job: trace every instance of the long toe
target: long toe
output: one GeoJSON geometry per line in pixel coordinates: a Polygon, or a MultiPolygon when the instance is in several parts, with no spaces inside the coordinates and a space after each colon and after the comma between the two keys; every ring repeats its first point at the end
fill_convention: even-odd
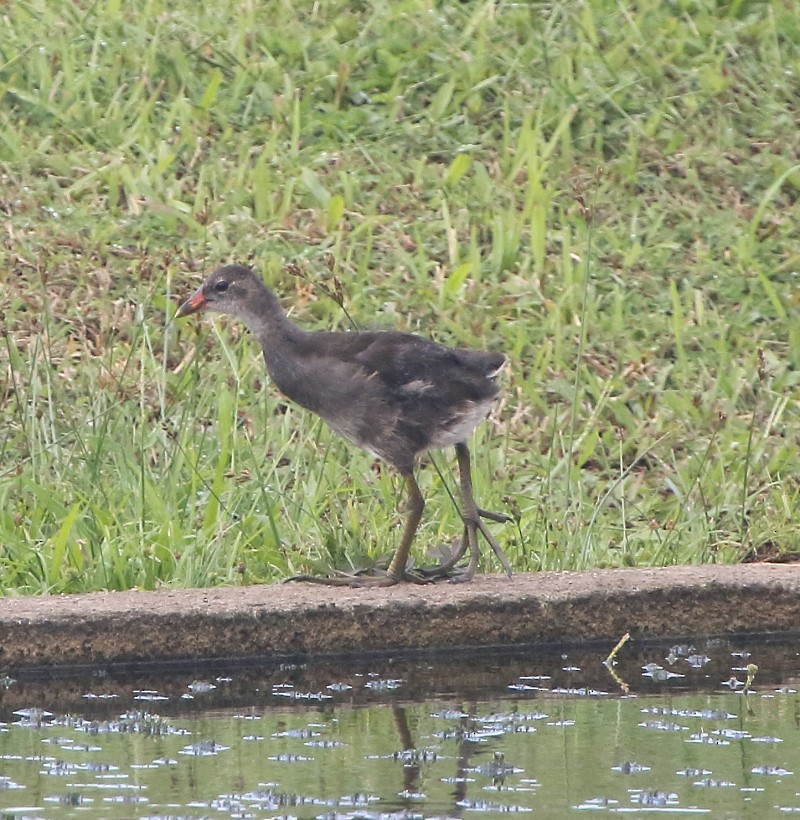
{"type": "Polygon", "coordinates": [[[504,552],[497,541],[491,534],[485,524],[479,519],[476,526],[487,541],[503,567],[508,577],[511,578],[513,574],[511,566],[504,552]]]}
{"type": "Polygon", "coordinates": [[[406,578],[397,578],[386,572],[380,572],[376,574],[341,573],[331,576],[297,575],[285,579],[284,583],[295,582],[303,582],[329,586],[358,588],[375,587],[386,587],[396,585],[402,580],[412,580],[417,583],[416,579],[406,578]]]}
{"type": "Polygon", "coordinates": [[[417,567],[406,573],[405,579],[413,581],[417,583],[424,584],[433,583],[439,581],[459,582],[472,579],[467,568],[460,568],[455,566],[455,562],[450,562],[438,566],[426,567],[417,567]]]}
{"type": "Polygon", "coordinates": [[[479,517],[499,523],[508,523],[514,520],[512,517],[502,513],[498,513],[478,508],[477,513],[479,517]]]}
{"type": "Polygon", "coordinates": [[[434,559],[439,558],[439,564],[432,567],[426,567],[420,568],[421,573],[429,577],[434,577],[439,578],[448,577],[448,574],[455,571],[456,566],[466,553],[468,545],[468,535],[465,527],[462,537],[451,547],[444,544],[440,544],[435,548],[429,551],[429,557],[434,559]]]}
{"type": "Polygon", "coordinates": [[[427,584],[440,582],[457,583],[466,582],[472,580],[473,576],[469,571],[469,567],[454,567],[448,568],[433,567],[425,569],[417,569],[412,572],[419,575],[419,579],[417,583],[427,584]]]}

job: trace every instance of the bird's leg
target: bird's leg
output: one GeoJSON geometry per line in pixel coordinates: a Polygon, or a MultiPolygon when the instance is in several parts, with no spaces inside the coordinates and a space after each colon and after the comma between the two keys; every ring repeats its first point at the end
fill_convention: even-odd
{"type": "Polygon", "coordinates": [[[488,542],[509,577],[512,575],[511,567],[503,551],[481,519],[485,518],[493,521],[502,522],[511,521],[509,517],[501,514],[489,512],[478,507],[474,497],[471,473],[469,450],[465,442],[460,442],[455,445],[459,469],[462,501],[462,515],[465,525],[465,535],[460,548],[461,555],[468,547],[470,554],[470,560],[465,575],[466,579],[471,578],[477,569],[479,554],[477,535],[479,531],[488,542]]]}
{"type": "Polygon", "coordinates": [[[434,568],[414,570],[418,574],[430,580],[449,578],[456,581],[465,581],[471,579],[477,570],[479,557],[478,532],[483,535],[498,558],[510,578],[512,574],[511,567],[501,547],[491,534],[482,519],[504,523],[514,519],[506,515],[492,512],[479,508],[475,502],[471,474],[469,449],[463,442],[456,445],[456,450],[459,469],[462,506],[461,514],[464,521],[464,528],[461,540],[454,552],[445,562],[434,568]],[[468,566],[462,571],[456,571],[455,567],[468,551],[470,555],[468,566]]]}
{"type": "Polygon", "coordinates": [[[397,548],[385,573],[377,575],[370,575],[342,573],[331,577],[322,577],[306,575],[293,576],[287,581],[302,581],[335,586],[365,587],[370,586],[390,586],[405,580],[417,583],[427,583],[428,579],[415,573],[406,571],[410,549],[424,510],[425,502],[413,473],[409,472],[404,477],[408,493],[408,510],[400,543],[397,548]]]}
{"type": "Polygon", "coordinates": [[[404,578],[411,545],[422,517],[425,502],[413,473],[413,471],[404,476],[408,494],[408,510],[400,544],[398,545],[387,571],[388,576],[398,581],[404,578]]]}

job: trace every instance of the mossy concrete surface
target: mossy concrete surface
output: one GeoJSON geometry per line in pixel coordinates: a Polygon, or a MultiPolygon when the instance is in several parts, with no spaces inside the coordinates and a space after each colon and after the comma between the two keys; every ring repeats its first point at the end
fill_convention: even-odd
{"type": "Polygon", "coordinates": [[[511,580],[499,575],[480,576],[468,584],[405,585],[378,589],[333,588],[304,584],[35,597],[11,597],[0,600],[0,670],[11,671],[27,667],[153,663],[203,659],[292,658],[336,655],[530,645],[608,640],[611,646],[627,631],[633,639],[792,632],[800,629],[800,568],[796,565],[755,564],[731,566],[691,566],[517,575],[511,580]]]}

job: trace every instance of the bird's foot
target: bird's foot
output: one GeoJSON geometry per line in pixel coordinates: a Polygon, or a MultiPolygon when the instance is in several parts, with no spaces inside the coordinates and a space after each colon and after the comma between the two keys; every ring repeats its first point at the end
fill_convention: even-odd
{"type": "Polygon", "coordinates": [[[461,567],[449,563],[436,566],[426,567],[418,567],[406,574],[415,576],[415,582],[424,584],[440,582],[461,583],[470,581],[474,576],[474,572],[468,567],[461,567]]]}
{"type": "Polygon", "coordinates": [[[408,570],[397,576],[390,574],[387,570],[373,567],[352,572],[337,572],[328,576],[318,576],[306,574],[295,575],[285,579],[284,583],[295,582],[304,582],[330,586],[355,588],[384,587],[392,586],[404,581],[419,584],[425,584],[430,583],[432,579],[428,579],[416,570],[408,570]]]}
{"type": "Polygon", "coordinates": [[[433,583],[439,581],[447,581],[453,583],[457,583],[470,580],[473,576],[468,571],[467,567],[456,566],[464,554],[465,550],[460,540],[451,548],[443,544],[431,551],[431,557],[440,557],[440,563],[426,566],[416,566],[406,571],[406,575],[413,576],[417,583],[433,583]]]}
{"type": "Polygon", "coordinates": [[[477,571],[478,555],[477,533],[481,532],[500,562],[509,578],[512,577],[512,568],[504,552],[481,519],[485,518],[497,522],[508,522],[514,520],[508,516],[491,512],[478,508],[474,519],[465,521],[463,536],[452,549],[442,545],[438,549],[440,564],[430,568],[420,567],[412,571],[430,581],[446,580],[452,583],[459,583],[471,580],[477,571]],[[459,567],[458,564],[470,549],[470,559],[467,567],[459,567]]]}
{"type": "Polygon", "coordinates": [[[440,563],[429,567],[410,566],[411,560],[402,572],[389,572],[389,558],[380,559],[373,565],[348,572],[336,571],[329,575],[298,574],[287,578],[284,582],[303,582],[329,586],[354,588],[387,587],[403,582],[425,585],[439,581],[458,583],[470,581],[476,573],[478,561],[477,533],[480,532],[487,541],[509,577],[513,577],[511,566],[499,544],[489,531],[482,519],[504,524],[513,520],[510,516],[477,508],[472,516],[465,520],[464,535],[453,549],[440,548],[440,563]],[[470,559],[466,567],[457,566],[469,549],[470,559]]]}

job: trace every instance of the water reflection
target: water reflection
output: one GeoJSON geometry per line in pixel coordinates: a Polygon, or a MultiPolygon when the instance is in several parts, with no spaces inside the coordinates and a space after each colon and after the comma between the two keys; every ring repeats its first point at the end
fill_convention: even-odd
{"type": "Polygon", "coordinates": [[[196,666],[164,677],[95,670],[92,677],[9,679],[0,695],[0,817],[202,818],[206,817],[257,818],[467,817],[536,812],[545,817],[571,816],[577,811],[687,814],[755,818],[800,811],[800,738],[798,734],[797,653],[792,646],[759,642],[750,647],[705,641],[695,645],[624,648],[612,673],[601,664],[607,652],[487,654],[444,660],[409,658],[343,664],[275,664],[260,668],[196,666]]]}

